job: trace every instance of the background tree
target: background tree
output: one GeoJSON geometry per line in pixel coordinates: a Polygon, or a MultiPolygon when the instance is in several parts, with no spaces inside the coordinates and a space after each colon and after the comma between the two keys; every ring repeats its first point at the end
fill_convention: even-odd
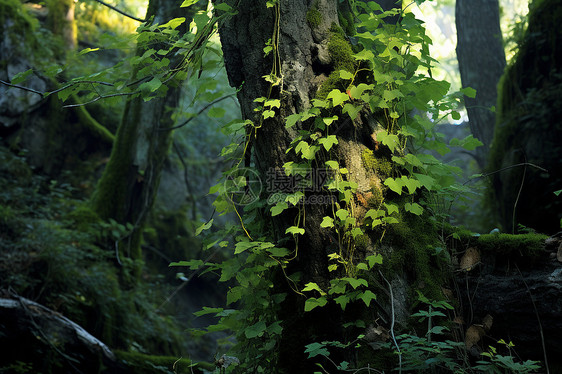
{"type": "Polygon", "coordinates": [[[497,97],[497,85],[506,65],[505,55],[500,24],[498,0],[456,0],[455,15],[457,31],[457,46],[456,50],[463,87],[471,87],[477,90],[475,98],[465,97],[465,102],[472,134],[483,143],[482,147],[475,148],[475,157],[479,167],[483,170],[487,163],[488,154],[493,137],[495,122],[495,113],[490,109],[496,105],[497,97]]]}
{"type": "Polygon", "coordinates": [[[489,171],[493,171],[510,168],[492,175],[492,188],[489,201],[497,209],[500,227],[509,232],[517,230],[518,223],[548,233],[554,233],[560,229],[562,214],[562,201],[554,193],[560,190],[562,179],[559,164],[560,145],[562,140],[562,128],[560,119],[561,62],[562,58],[559,46],[562,35],[557,24],[557,16],[561,14],[561,5],[555,1],[533,1],[530,6],[528,28],[513,63],[507,68],[499,84],[498,110],[496,130],[490,155],[489,171]],[[530,163],[535,165],[519,165],[525,163],[530,163]]]}

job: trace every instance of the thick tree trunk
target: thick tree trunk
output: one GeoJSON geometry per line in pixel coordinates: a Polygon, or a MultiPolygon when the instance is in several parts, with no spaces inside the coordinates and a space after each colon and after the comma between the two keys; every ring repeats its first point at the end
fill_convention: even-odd
{"type": "MultiPolygon", "coordinates": [[[[265,4],[257,4],[249,0],[227,1],[238,13],[219,25],[219,29],[227,72],[232,87],[240,87],[238,98],[240,102],[243,118],[252,120],[260,128],[249,134],[252,150],[252,161],[265,181],[266,176],[284,174],[283,165],[290,161],[296,161],[286,150],[305,125],[298,124],[288,130],[285,126],[286,117],[310,108],[319,88],[338,63],[329,57],[328,48],[332,25],[339,25],[337,2],[326,0],[280,0],[275,8],[266,8],[265,4]],[[253,100],[259,97],[281,100],[279,112],[275,117],[260,121],[261,113],[254,110],[258,104],[253,100]],[[277,45],[278,59],[274,53],[264,57],[263,49],[270,38],[277,45]],[[281,86],[271,86],[263,77],[273,72],[282,78],[281,86]],[[313,6],[321,15],[313,26],[306,16],[313,6]],[[280,26],[276,30],[276,20],[280,26]]],[[[283,322],[283,333],[279,346],[279,357],[276,371],[284,373],[309,373],[315,368],[304,352],[306,344],[327,340],[345,341],[356,337],[347,336],[342,326],[347,319],[338,304],[303,313],[305,298],[288,288],[286,280],[281,276],[275,282],[278,288],[272,292],[287,292],[287,298],[283,303],[279,317],[283,322]]],[[[300,286],[313,281],[325,289],[334,275],[328,271],[329,262],[328,255],[333,252],[335,243],[328,230],[321,228],[322,218],[330,213],[330,204],[306,204],[305,234],[298,241],[298,256],[290,262],[287,270],[288,274],[299,272],[302,276],[300,286]]],[[[339,165],[349,170],[349,178],[358,184],[357,193],[368,193],[374,184],[381,183],[380,176],[366,170],[361,161],[363,151],[373,146],[370,135],[376,125],[359,116],[354,122],[346,116],[330,128],[337,128],[338,146],[334,153],[339,165]]],[[[280,240],[285,236],[285,230],[294,224],[296,209],[290,209],[277,216],[264,219],[271,220],[267,226],[274,231],[274,240],[280,240]]],[[[270,196],[278,191],[266,191],[270,196]]]]}
{"type": "Polygon", "coordinates": [[[475,98],[464,97],[469,119],[469,123],[473,136],[479,139],[484,145],[475,149],[475,159],[482,170],[486,165],[489,148],[493,138],[495,122],[495,113],[489,109],[496,105],[497,93],[497,84],[505,68],[506,64],[499,19],[499,9],[498,0],[456,0],[457,56],[463,87],[473,87],[477,92],[475,98]]]}

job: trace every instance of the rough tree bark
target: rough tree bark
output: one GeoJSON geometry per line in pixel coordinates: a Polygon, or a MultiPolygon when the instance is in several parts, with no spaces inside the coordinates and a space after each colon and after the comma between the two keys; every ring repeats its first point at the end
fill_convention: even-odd
{"type": "MultiPolygon", "coordinates": [[[[264,3],[256,4],[249,0],[225,1],[237,10],[237,14],[218,25],[226,67],[231,86],[239,88],[238,96],[243,118],[262,125],[256,132],[251,134],[252,160],[262,176],[283,172],[283,163],[295,160],[285,152],[290,143],[306,125],[298,124],[288,130],[285,126],[286,117],[310,108],[312,99],[316,98],[318,89],[339,62],[331,59],[328,49],[332,25],[339,25],[337,2],[326,0],[279,0],[276,8],[266,8],[264,3]],[[280,98],[281,104],[278,115],[260,122],[260,113],[253,110],[259,105],[253,101],[259,97],[280,98]],[[272,67],[282,79],[282,87],[273,87],[262,77],[271,74],[272,67]],[[274,43],[278,41],[278,60],[274,54],[264,57],[263,48],[270,38],[274,43]],[[313,6],[320,14],[314,25],[307,21],[307,14],[313,6]],[[280,26],[276,30],[276,19],[280,26]]],[[[342,325],[351,318],[344,314],[339,306],[318,308],[306,313],[302,313],[305,298],[288,289],[284,289],[287,282],[281,277],[277,283],[280,288],[271,292],[286,292],[288,295],[278,319],[283,320],[283,335],[279,344],[278,372],[287,373],[312,372],[314,367],[304,353],[304,345],[325,340],[345,341],[352,337],[347,335],[342,325]]],[[[328,272],[328,256],[334,249],[334,241],[328,230],[321,229],[322,218],[329,213],[330,205],[310,204],[306,206],[305,234],[299,239],[299,249],[297,258],[289,263],[288,273],[298,272],[302,273],[301,283],[314,282],[325,288],[334,275],[328,272]]],[[[340,166],[349,169],[349,178],[358,184],[357,194],[368,194],[374,186],[382,184],[381,176],[365,168],[361,160],[363,151],[374,148],[371,132],[378,125],[374,119],[361,116],[354,121],[341,118],[340,123],[331,126],[337,128],[338,145],[335,156],[340,166]]],[[[275,240],[281,240],[285,235],[286,228],[294,224],[295,209],[271,218],[268,225],[275,233],[275,240]]],[[[353,204],[357,212],[364,208],[354,198],[353,204]]],[[[400,302],[396,301],[396,308],[404,310],[405,298],[400,302]]],[[[376,317],[363,314],[362,317],[374,321],[376,317]]]]}
{"type": "Polygon", "coordinates": [[[476,98],[464,97],[469,119],[469,125],[473,135],[485,144],[475,150],[475,158],[481,170],[486,166],[488,152],[493,138],[495,122],[495,113],[489,109],[496,105],[497,93],[497,85],[506,65],[505,54],[502,42],[502,36],[499,21],[499,7],[498,0],[456,0],[455,14],[457,31],[457,46],[456,50],[463,87],[471,87],[477,90],[476,98]]]}

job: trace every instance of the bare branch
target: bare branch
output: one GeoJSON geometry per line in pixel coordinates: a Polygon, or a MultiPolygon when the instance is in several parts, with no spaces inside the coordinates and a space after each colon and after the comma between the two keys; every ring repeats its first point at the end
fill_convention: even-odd
{"type": "Polygon", "coordinates": [[[119,9],[111,5],[100,0],[94,0],[97,2],[119,13],[127,17],[137,21],[140,22],[144,22],[147,20],[145,19],[141,19],[126,13],[127,12],[122,11],[119,9]]]}
{"type": "Polygon", "coordinates": [[[0,80],[0,84],[1,83],[9,87],[17,88],[22,90],[30,92],[43,96],[45,93],[39,91],[26,87],[18,85],[11,84],[11,83],[0,80]]]}
{"type": "Polygon", "coordinates": [[[162,131],[169,131],[177,129],[185,126],[192,120],[201,114],[210,107],[219,102],[225,99],[235,96],[235,94],[229,94],[231,95],[224,96],[218,99],[217,99],[203,107],[196,115],[188,119],[183,123],[179,125],[173,127],[167,128],[160,128],[157,130],[162,131]]]}

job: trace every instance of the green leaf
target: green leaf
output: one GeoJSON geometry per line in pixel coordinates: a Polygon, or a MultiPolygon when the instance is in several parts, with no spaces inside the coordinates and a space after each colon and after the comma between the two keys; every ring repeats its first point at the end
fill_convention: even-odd
{"type": "Polygon", "coordinates": [[[305,230],[296,226],[292,226],[288,228],[287,227],[285,234],[289,233],[293,235],[297,235],[297,234],[301,235],[305,233],[305,230]]]}
{"type": "Polygon", "coordinates": [[[234,254],[238,254],[243,252],[249,249],[257,246],[257,242],[254,242],[246,241],[244,242],[240,242],[236,243],[235,248],[234,254]]]}
{"type": "Polygon", "coordinates": [[[154,77],[153,79],[147,82],[142,83],[139,87],[140,90],[145,93],[150,93],[155,91],[159,89],[162,85],[162,83],[158,77],[154,77]]]}
{"type": "Polygon", "coordinates": [[[391,152],[395,152],[394,151],[399,144],[399,140],[398,136],[394,134],[390,134],[385,130],[384,130],[377,133],[376,136],[379,141],[390,149],[391,152]]]}
{"type": "Polygon", "coordinates": [[[558,196],[562,193],[562,189],[560,190],[554,191],[554,193],[557,197],[558,196]]]}
{"type": "Polygon", "coordinates": [[[327,304],[327,300],[325,296],[321,296],[320,298],[310,298],[305,301],[305,305],[304,308],[305,312],[306,312],[310,311],[319,306],[319,307],[323,307],[327,304]]]}
{"type": "Polygon", "coordinates": [[[207,230],[208,229],[212,226],[213,222],[214,219],[210,219],[207,223],[203,224],[199,227],[197,228],[195,232],[195,236],[198,236],[203,230],[207,230]]]}
{"type": "Polygon", "coordinates": [[[370,290],[366,290],[366,291],[360,293],[357,297],[363,301],[368,308],[370,305],[371,300],[372,300],[376,299],[376,295],[371,291],[370,290]]]}
{"type": "Polygon", "coordinates": [[[340,78],[345,80],[349,80],[353,79],[353,74],[348,71],[344,70],[339,70],[340,78]]]}
{"type": "Polygon", "coordinates": [[[92,52],[99,50],[99,48],[86,48],[82,50],[78,53],[78,57],[79,56],[92,52]]]}
{"type": "Polygon", "coordinates": [[[345,209],[339,209],[335,214],[341,221],[345,221],[349,214],[349,212],[345,209]]]}
{"type": "Polygon", "coordinates": [[[246,328],[244,331],[246,338],[250,339],[262,336],[266,329],[266,325],[264,321],[260,321],[255,324],[246,328]]]}
{"type": "Polygon", "coordinates": [[[325,163],[326,167],[327,166],[334,170],[338,170],[339,169],[339,165],[337,161],[331,160],[327,161],[325,163]]]}
{"type": "Polygon", "coordinates": [[[362,107],[360,106],[356,106],[350,103],[346,103],[343,108],[342,112],[345,113],[347,113],[352,120],[354,120],[357,116],[360,111],[361,111],[362,107]]]}
{"type": "Polygon", "coordinates": [[[334,227],[334,222],[333,218],[329,217],[330,216],[326,216],[322,218],[324,219],[320,225],[322,228],[329,228],[334,227]]]}
{"type": "Polygon", "coordinates": [[[193,314],[198,317],[201,316],[209,314],[216,314],[221,312],[225,309],[222,308],[219,308],[203,307],[201,311],[194,312],[193,314]]]}
{"type": "Polygon", "coordinates": [[[369,268],[371,268],[376,264],[382,264],[383,260],[382,255],[380,254],[373,254],[375,255],[370,255],[366,257],[366,259],[368,262],[369,268]]]}
{"type": "Polygon", "coordinates": [[[344,277],[346,278],[341,278],[346,281],[355,289],[362,285],[366,287],[368,286],[367,280],[360,278],[344,277]]]}
{"type": "Polygon", "coordinates": [[[416,179],[411,178],[404,176],[401,177],[402,183],[408,190],[409,194],[413,194],[416,190],[416,189],[421,187],[421,182],[416,179]]]}
{"type": "Polygon", "coordinates": [[[468,136],[461,140],[460,140],[456,138],[451,139],[450,143],[450,146],[459,146],[467,150],[471,151],[478,147],[483,145],[483,143],[479,140],[473,137],[473,135],[468,135],[468,136]]]}
{"type": "Polygon", "coordinates": [[[338,119],[338,116],[336,115],[332,117],[322,118],[322,121],[328,126],[334,121],[338,119]]]}
{"type": "Polygon", "coordinates": [[[325,295],[326,293],[319,287],[317,283],[312,282],[308,282],[302,290],[302,292],[313,291],[313,290],[318,291],[321,295],[325,295]]]}
{"type": "Polygon", "coordinates": [[[208,117],[215,118],[221,118],[225,115],[226,111],[224,108],[220,107],[212,107],[208,112],[208,117]]]}
{"type": "Polygon", "coordinates": [[[188,7],[198,2],[198,0],[184,0],[182,4],[181,3],[180,7],[188,7]]]}
{"type": "Polygon", "coordinates": [[[333,105],[334,107],[340,105],[344,102],[349,100],[349,96],[345,93],[337,89],[334,89],[328,94],[327,99],[332,99],[333,105]]]}
{"type": "Polygon", "coordinates": [[[423,209],[419,204],[415,203],[405,203],[405,207],[404,205],[405,210],[419,216],[420,215],[423,213],[423,209]]]}
{"type": "Polygon", "coordinates": [[[317,342],[306,345],[306,348],[305,353],[309,353],[308,358],[312,358],[318,356],[323,356],[328,357],[330,353],[329,353],[328,349],[326,349],[324,344],[322,343],[315,343],[317,342]]]}
{"type": "Polygon", "coordinates": [[[276,257],[282,257],[286,256],[290,253],[288,249],[287,248],[271,247],[273,248],[268,248],[267,251],[268,252],[273,256],[276,257]]]}
{"type": "Polygon", "coordinates": [[[275,112],[272,110],[264,110],[262,114],[262,115],[264,119],[271,118],[275,116],[275,112]]]}
{"type": "Polygon", "coordinates": [[[334,299],[335,302],[341,306],[342,310],[345,310],[346,306],[349,302],[350,301],[350,297],[347,295],[341,295],[334,299]]]}
{"type": "Polygon", "coordinates": [[[285,127],[288,128],[289,128],[295,125],[301,118],[301,114],[296,113],[298,114],[293,114],[286,117],[286,122],[285,127]]]}
{"type": "Polygon", "coordinates": [[[436,182],[435,179],[427,175],[417,173],[413,173],[413,176],[420,181],[421,185],[427,189],[429,191],[431,191],[432,187],[434,186],[436,182]]]}
{"type": "Polygon", "coordinates": [[[162,25],[159,26],[159,28],[164,28],[168,27],[172,29],[174,29],[176,28],[185,22],[185,17],[178,17],[180,18],[175,18],[162,25]]]}
{"type": "Polygon", "coordinates": [[[391,177],[388,177],[384,182],[384,184],[390,188],[391,190],[400,195],[401,195],[403,186],[404,186],[402,180],[400,179],[395,179],[391,177]]]}
{"type": "Polygon", "coordinates": [[[272,99],[265,101],[264,106],[267,107],[275,107],[280,108],[280,100],[278,99],[272,99]]]}
{"type": "Polygon", "coordinates": [[[275,206],[274,205],[271,209],[272,216],[276,216],[280,214],[286,209],[288,208],[288,206],[287,202],[283,201],[282,202],[278,202],[275,206]]]}
{"type": "Polygon", "coordinates": [[[333,147],[331,146],[338,144],[338,141],[336,136],[334,135],[330,135],[325,138],[322,138],[318,139],[318,142],[322,145],[323,145],[327,152],[328,151],[333,147]]]}
{"type": "Polygon", "coordinates": [[[476,94],[476,90],[470,87],[467,87],[460,90],[463,94],[470,98],[475,98],[476,94]]]}

